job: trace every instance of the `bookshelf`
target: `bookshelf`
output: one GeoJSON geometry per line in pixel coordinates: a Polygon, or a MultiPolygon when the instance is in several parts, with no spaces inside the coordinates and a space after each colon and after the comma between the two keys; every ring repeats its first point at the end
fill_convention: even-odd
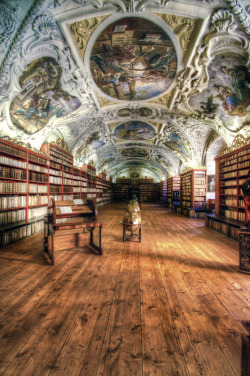
{"type": "Polygon", "coordinates": [[[46,143],[42,145],[41,150],[46,153],[49,159],[49,183],[48,187],[49,199],[49,207],[51,210],[53,199],[58,200],[73,200],[74,196],[73,194],[74,188],[75,179],[72,177],[75,177],[74,173],[73,162],[73,156],[69,153],[56,145],[52,143],[46,143]]]}
{"type": "Polygon", "coordinates": [[[140,201],[145,202],[152,202],[158,200],[159,194],[158,184],[154,182],[152,178],[141,178],[137,179],[123,178],[117,178],[115,183],[113,185],[113,196],[115,201],[127,201],[129,197],[129,191],[132,187],[137,188],[140,197],[140,201]]]}
{"type": "Polygon", "coordinates": [[[173,204],[179,204],[180,200],[180,177],[171,177],[167,179],[167,206],[173,209],[173,204]]]}
{"type": "Polygon", "coordinates": [[[160,197],[160,201],[164,203],[167,201],[167,181],[162,181],[161,180],[159,189],[160,197]]]}
{"type": "Polygon", "coordinates": [[[192,169],[181,174],[180,177],[180,207],[177,207],[177,211],[189,217],[199,217],[205,215],[202,213],[206,212],[206,204],[207,182],[207,176],[205,168],[201,168],[197,169],[192,169]]]}
{"type": "Polygon", "coordinates": [[[3,246],[43,230],[43,220],[44,216],[47,212],[48,198],[49,159],[38,152],[16,145],[4,140],[0,140],[0,238],[1,246],[3,246]]]}
{"type": "Polygon", "coordinates": [[[228,236],[238,240],[239,236],[238,231],[240,227],[244,225],[245,217],[244,204],[241,187],[247,177],[248,172],[250,168],[250,145],[248,141],[246,144],[240,148],[230,151],[230,149],[226,150],[224,154],[215,159],[216,165],[216,172],[215,205],[215,215],[207,216],[207,226],[211,227],[218,231],[223,233],[228,236]]]}
{"type": "Polygon", "coordinates": [[[105,179],[95,176],[95,169],[91,168],[86,171],[77,168],[73,166],[73,156],[66,151],[51,143],[42,144],[41,152],[34,151],[4,140],[0,140],[0,246],[4,246],[8,244],[44,230],[44,216],[48,214],[48,208],[51,209],[53,199],[58,200],[69,200],[78,199],[95,198],[98,205],[104,205],[112,200],[112,196],[111,183],[105,179]]]}

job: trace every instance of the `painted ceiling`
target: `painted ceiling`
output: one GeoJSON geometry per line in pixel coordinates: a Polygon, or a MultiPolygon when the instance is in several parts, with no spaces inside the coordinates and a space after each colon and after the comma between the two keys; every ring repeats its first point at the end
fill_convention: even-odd
{"type": "Polygon", "coordinates": [[[39,149],[44,142],[62,139],[75,158],[75,165],[79,167],[90,162],[94,164],[98,172],[106,171],[108,176],[151,176],[157,181],[173,176],[190,167],[207,166],[209,171],[213,173],[213,158],[226,147],[230,147],[236,138],[247,139],[250,135],[250,73],[249,66],[250,6],[247,0],[27,0],[1,0],[0,8],[0,137],[7,137],[39,149]]]}

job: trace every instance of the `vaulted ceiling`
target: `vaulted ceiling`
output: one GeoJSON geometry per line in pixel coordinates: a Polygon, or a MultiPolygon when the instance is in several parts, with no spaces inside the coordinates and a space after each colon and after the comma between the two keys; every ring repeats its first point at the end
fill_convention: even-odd
{"type": "Polygon", "coordinates": [[[212,165],[215,156],[238,136],[246,138],[250,136],[250,81],[249,64],[250,6],[247,0],[66,0],[0,0],[0,137],[6,137],[38,149],[47,141],[59,142],[63,139],[79,167],[91,161],[99,172],[105,170],[108,176],[129,176],[132,172],[143,176],[151,176],[158,181],[170,176],[177,175],[186,168],[212,165]]]}

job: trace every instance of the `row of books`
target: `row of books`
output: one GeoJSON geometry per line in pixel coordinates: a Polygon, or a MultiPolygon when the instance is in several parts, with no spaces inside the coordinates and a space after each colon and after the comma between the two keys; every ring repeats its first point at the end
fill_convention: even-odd
{"type": "Polygon", "coordinates": [[[201,171],[198,172],[194,171],[194,177],[195,179],[198,178],[206,179],[206,172],[199,172],[201,171]]]}
{"type": "Polygon", "coordinates": [[[237,177],[237,171],[233,171],[233,172],[221,174],[220,172],[220,179],[226,179],[234,177],[237,177]]]}
{"type": "Polygon", "coordinates": [[[0,193],[27,193],[27,183],[15,182],[5,181],[1,182],[0,180],[0,193]]]}
{"type": "Polygon", "coordinates": [[[221,194],[230,195],[237,195],[237,188],[221,188],[221,194]]]}
{"type": "Polygon", "coordinates": [[[21,207],[25,207],[27,203],[27,199],[26,196],[0,196],[0,209],[4,209],[21,207]]]}
{"type": "Polygon", "coordinates": [[[53,155],[63,159],[63,160],[68,161],[68,162],[73,164],[73,156],[66,153],[66,152],[59,150],[56,148],[51,144],[50,147],[50,156],[53,155]]]}
{"type": "Polygon", "coordinates": [[[31,170],[43,173],[48,173],[48,167],[44,167],[36,165],[29,163],[29,170],[31,170]]]}
{"type": "Polygon", "coordinates": [[[0,151],[17,156],[24,159],[27,158],[27,152],[25,151],[20,150],[15,147],[6,144],[0,141],[0,151]]]}
{"type": "Polygon", "coordinates": [[[43,231],[44,227],[44,223],[42,220],[28,225],[23,226],[19,228],[8,231],[4,233],[4,237],[3,242],[4,240],[4,246],[5,246],[13,242],[20,240],[24,238],[35,234],[43,231]]]}
{"type": "Polygon", "coordinates": [[[206,189],[204,188],[195,188],[194,190],[194,194],[197,195],[201,195],[202,196],[206,194],[206,189]]]}
{"type": "Polygon", "coordinates": [[[220,214],[225,217],[228,218],[237,220],[237,211],[228,209],[220,209],[220,214]]]}
{"type": "Polygon", "coordinates": [[[205,209],[206,207],[206,202],[207,201],[203,200],[205,202],[203,202],[200,200],[196,201],[194,203],[194,208],[199,209],[205,209]]]}
{"type": "Polygon", "coordinates": [[[233,170],[237,170],[237,163],[226,167],[224,167],[220,168],[220,172],[229,172],[233,170]]]}
{"type": "Polygon", "coordinates": [[[35,162],[40,163],[38,164],[49,165],[49,160],[34,154],[30,153],[29,154],[29,160],[35,162]]]}
{"type": "Polygon", "coordinates": [[[62,179],[61,177],[49,176],[49,183],[57,184],[61,185],[59,184],[62,184],[62,179]]]}
{"type": "Polygon", "coordinates": [[[223,181],[223,179],[220,184],[222,186],[220,187],[233,186],[237,186],[237,180],[227,180],[223,181]]]}
{"type": "Polygon", "coordinates": [[[22,161],[6,157],[2,156],[0,156],[0,163],[5,164],[11,165],[15,167],[26,168],[27,168],[27,162],[22,161]]]}
{"type": "Polygon", "coordinates": [[[247,176],[249,171],[249,167],[248,169],[239,170],[238,175],[239,176],[247,176]]]}
{"type": "Polygon", "coordinates": [[[55,170],[50,168],[49,170],[49,174],[51,175],[62,176],[63,171],[59,170],[55,170]]]}
{"type": "Polygon", "coordinates": [[[47,213],[47,207],[40,207],[36,208],[30,208],[28,211],[28,218],[31,219],[36,218],[41,216],[45,216],[47,213]]]}
{"type": "Polygon", "coordinates": [[[229,158],[225,159],[220,161],[220,167],[224,167],[235,164],[236,162],[237,164],[237,157],[236,157],[233,155],[231,159],[229,158]]]}
{"type": "Polygon", "coordinates": [[[248,167],[249,169],[249,160],[248,160],[238,163],[238,168],[241,169],[241,168],[248,167]]]}
{"type": "Polygon", "coordinates": [[[48,181],[49,176],[48,175],[40,174],[42,173],[33,172],[29,171],[29,179],[32,181],[42,182],[47,183],[48,181]]]}
{"type": "Polygon", "coordinates": [[[245,155],[250,153],[250,147],[246,149],[238,152],[238,156],[240,157],[241,156],[245,156],[245,155]]]}
{"type": "Polygon", "coordinates": [[[245,155],[238,158],[239,163],[240,162],[242,161],[249,160],[250,158],[250,152],[247,153],[249,154],[245,154],[245,155]]]}
{"type": "Polygon", "coordinates": [[[41,185],[29,183],[29,193],[47,193],[48,191],[48,186],[46,185],[41,185]]]}
{"type": "Polygon", "coordinates": [[[206,185],[206,179],[202,179],[194,178],[194,181],[195,185],[206,185]]]}
{"type": "Polygon", "coordinates": [[[222,205],[233,206],[237,207],[237,199],[235,198],[231,198],[233,199],[222,199],[221,202],[222,205]]]}
{"type": "Polygon", "coordinates": [[[26,180],[27,178],[27,172],[26,170],[22,170],[9,167],[0,166],[0,177],[4,178],[8,178],[20,180],[26,180]]]}
{"type": "Polygon", "coordinates": [[[24,209],[20,209],[22,210],[17,210],[2,212],[0,214],[0,226],[16,222],[25,220],[26,218],[26,210],[24,209]]]}
{"type": "Polygon", "coordinates": [[[48,197],[47,195],[44,195],[40,196],[29,196],[29,206],[35,206],[44,205],[48,204],[48,197]]]}

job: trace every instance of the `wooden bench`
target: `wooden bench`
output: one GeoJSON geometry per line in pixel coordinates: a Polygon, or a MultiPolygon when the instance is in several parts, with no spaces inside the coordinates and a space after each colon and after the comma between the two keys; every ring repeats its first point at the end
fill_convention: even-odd
{"type": "Polygon", "coordinates": [[[45,220],[44,241],[44,251],[49,258],[53,266],[54,264],[55,251],[88,245],[100,254],[102,254],[101,241],[102,222],[97,219],[97,209],[95,200],[88,200],[84,201],[80,199],[75,200],[53,201],[53,213],[49,215],[47,220],[45,220]],[[98,227],[98,239],[99,245],[95,244],[93,231],[98,227]]]}

